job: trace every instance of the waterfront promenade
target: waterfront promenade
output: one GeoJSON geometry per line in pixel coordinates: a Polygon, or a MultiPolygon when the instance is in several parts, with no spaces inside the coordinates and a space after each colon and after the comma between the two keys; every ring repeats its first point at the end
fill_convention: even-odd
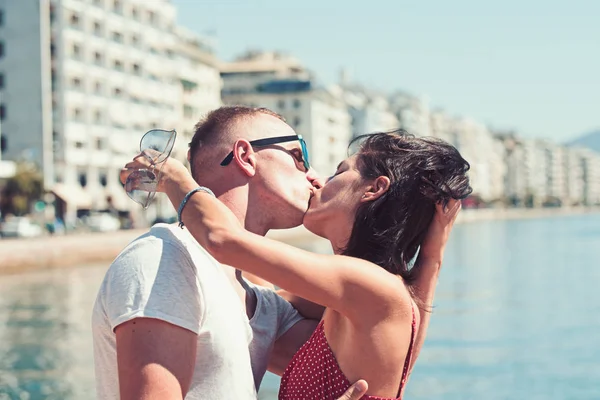
{"type": "MultiPolygon", "coordinates": [[[[62,236],[48,236],[31,239],[0,239],[0,274],[18,273],[30,270],[49,269],[104,262],[110,263],[130,241],[144,233],[146,229],[139,229],[105,233],[94,233],[74,234],[62,236]]],[[[468,223],[480,221],[537,218],[544,218],[591,213],[600,213],[600,208],[555,208],[551,209],[494,209],[462,210],[457,223],[468,223]]],[[[320,240],[301,226],[290,230],[269,232],[269,236],[277,240],[292,243],[303,241],[320,240]]]]}

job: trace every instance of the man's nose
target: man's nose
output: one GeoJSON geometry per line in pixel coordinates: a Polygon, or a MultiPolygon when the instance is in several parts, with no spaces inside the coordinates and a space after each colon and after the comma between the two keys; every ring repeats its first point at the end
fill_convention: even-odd
{"type": "Polygon", "coordinates": [[[314,187],[318,189],[322,188],[324,184],[324,181],[319,175],[312,167],[307,173],[306,176],[309,181],[312,185],[314,187]]]}

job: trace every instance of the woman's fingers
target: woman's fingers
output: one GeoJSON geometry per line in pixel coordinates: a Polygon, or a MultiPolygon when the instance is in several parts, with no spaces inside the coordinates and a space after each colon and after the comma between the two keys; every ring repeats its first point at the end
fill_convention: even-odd
{"type": "Polygon", "coordinates": [[[134,157],[132,161],[128,162],[120,172],[120,180],[122,184],[125,184],[130,174],[137,170],[144,169],[148,169],[153,167],[152,163],[144,153],[141,153],[134,157]]]}
{"type": "Polygon", "coordinates": [[[445,208],[442,203],[436,204],[436,210],[437,216],[442,222],[447,224],[449,223],[453,223],[457,217],[459,212],[461,209],[461,201],[454,199],[450,199],[445,208]]]}

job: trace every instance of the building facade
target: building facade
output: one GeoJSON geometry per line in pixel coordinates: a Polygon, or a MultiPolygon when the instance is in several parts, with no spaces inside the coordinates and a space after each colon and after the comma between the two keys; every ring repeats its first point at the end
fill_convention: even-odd
{"type": "MultiPolygon", "coordinates": [[[[181,156],[196,119],[203,113],[219,105],[221,84],[213,49],[205,41],[175,26],[176,9],[169,1],[117,0],[2,0],[0,4],[6,26],[1,40],[5,55],[0,60],[0,68],[7,91],[1,102],[4,108],[3,135],[6,144],[4,156],[11,160],[25,159],[35,162],[43,173],[45,188],[54,193],[59,203],[59,211],[72,221],[81,210],[100,210],[108,208],[137,211],[140,207],[128,199],[118,179],[119,169],[138,152],[141,135],[152,128],[176,129],[180,132],[175,155],[181,156]]],[[[145,215],[150,218],[161,210],[152,210],[145,215]]]]}

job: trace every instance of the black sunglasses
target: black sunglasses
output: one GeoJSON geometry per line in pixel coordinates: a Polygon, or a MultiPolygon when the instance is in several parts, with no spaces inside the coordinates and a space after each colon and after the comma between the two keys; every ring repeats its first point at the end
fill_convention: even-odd
{"type": "MultiPolygon", "coordinates": [[[[307,172],[310,168],[309,159],[307,147],[306,143],[301,135],[292,135],[288,136],[275,137],[256,140],[248,142],[254,147],[267,146],[275,144],[289,142],[297,140],[300,142],[302,153],[302,162],[307,172]]],[[[222,166],[226,166],[232,161],[233,157],[233,152],[230,152],[223,160],[220,164],[222,166]]]]}

